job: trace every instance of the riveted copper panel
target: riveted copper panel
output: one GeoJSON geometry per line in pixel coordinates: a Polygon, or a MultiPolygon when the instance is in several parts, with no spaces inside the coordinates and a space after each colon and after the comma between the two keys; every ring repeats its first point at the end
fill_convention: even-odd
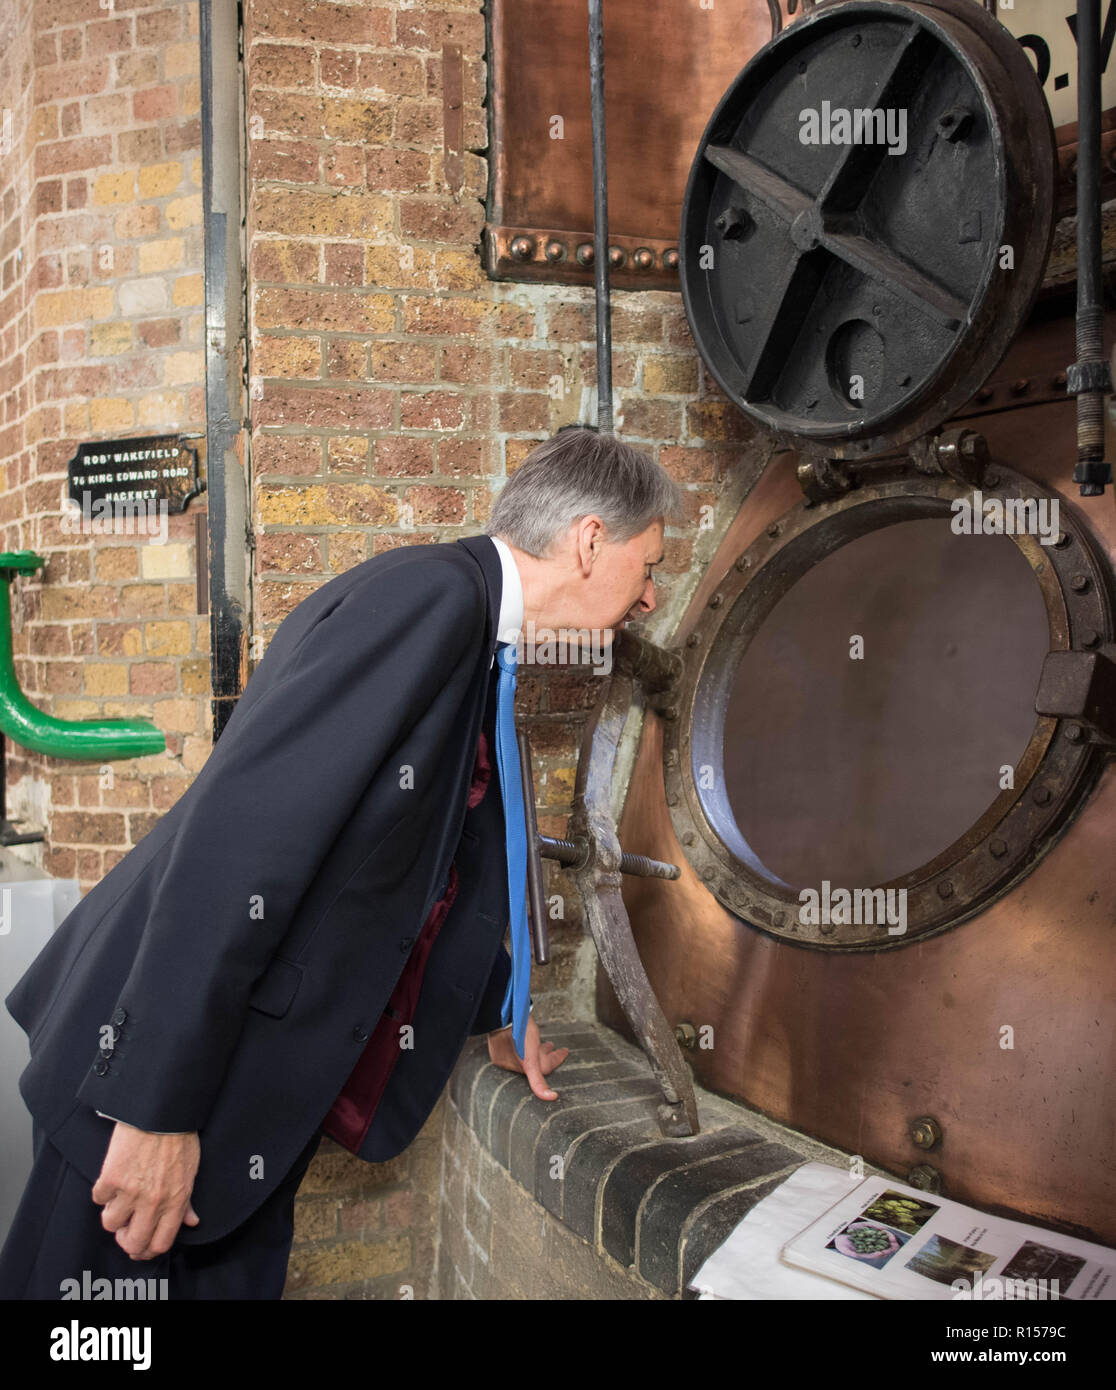
{"type": "MultiPolygon", "coordinates": [[[[612,271],[611,284],[625,288],[677,288],[677,238],[688,168],[709,114],[734,76],[772,36],[772,16],[763,0],[701,8],[666,0],[610,0],[603,10],[609,238],[625,257],[612,271]]],[[[593,284],[592,260],[579,264],[576,248],[593,243],[593,183],[588,24],[586,4],[558,4],[551,0],[492,0],[489,27],[490,188],[485,235],[485,266],[494,277],[593,284]],[[518,235],[532,238],[531,252],[520,260],[509,250],[518,235]],[[552,259],[545,252],[551,242],[564,253],[552,259]]]]}
{"type": "MultiPolygon", "coordinates": [[[[678,288],[677,239],[687,173],[708,117],[737,73],[773,35],[769,6],[760,0],[735,5],[681,6],[674,0],[609,0],[604,16],[610,242],[618,250],[610,281],[618,288],[678,288]]],[[[585,5],[560,5],[551,0],[495,0],[487,7],[490,127],[490,183],[484,240],[484,265],[493,278],[593,284],[592,259],[578,260],[578,247],[593,249],[593,209],[587,14],[585,5]],[[564,117],[564,139],[551,140],[549,122],[555,114],[564,117]],[[531,247],[511,248],[518,237],[530,237],[531,247]]],[[[1016,0],[1012,10],[1000,9],[999,19],[1014,36],[1024,39],[1032,62],[1044,75],[1043,89],[1053,114],[1058,148],[1057,211],[1064,215],[1075,208],[1076,115],[1072,35],[1066,21],[1075,9],[1073,0],[1016,0]]],[[[1107,198],[1116,188],[1116,64],[1109,63],[1103,78],[1102,188],[1107,198]]],[[[797,23],[807,12],[801,4],[792,17],[781,0],[781,25],[797,23]]]]}
{"type": "MultiPolygon", "coordinates": [[[[712,1026],[714,1046],[686,1053],[701,1084],[900,1175],[925,1162],[942,1174],[944,1194],[1116,1245],[1116,953],[1112,948],[1116,914],[1116,765],[1108,762],[1083,805],[1029,872],[1000,898],[946,931],[896,949],[862,953],[805,949],[756,930],[722,907],[699,879],[677,838],[665,799],[662,721],[648,712],[619,834],[625,849],[681,864],[681,880],[624,879],[623,894],[643,963],[669,1021],[712,1026]],[[928,1153],[910,1137],[912,1121],[928,1114],[939,1122],[944,1138],[928,1153]]],[[[1052,362],[1073,360],[1070,319],[1023,333],[996,378],[1006,384],[963,421],[984,432],[997,461],[1055,490],[1111,565],[1116,552],[1116,502],[1113,488],[1102,498],[1081,499],[1070,480],[1074,457],[1074,407],[1072,401],[1012,405],[1010,383],[1030,379],[1045,392],[1052,362]]],[[[750,495],[711,564],[671,646],[681,645],[736,556],[797,501],[793,455],[777,455],[750,495]]],[[[626,1032],[606,979],[598,975],[600,1017],[626,1032]]],[[[1110,315],[1105,331],[1112,342],[1116,315],[1110,315]]]]}

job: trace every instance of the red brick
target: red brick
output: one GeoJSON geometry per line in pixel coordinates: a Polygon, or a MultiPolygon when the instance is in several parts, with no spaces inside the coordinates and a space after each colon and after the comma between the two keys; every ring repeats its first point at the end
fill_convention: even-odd
{"type": "Polygon", "coordinates": [[[141,122],[158,121],[172,118],[179,113],[179,87],[174,84],[165,84],[133,93],[133,112],[136,120],[141,122]]]}
{"type": "Polygon", "coordinates": [[[397,477],[416,477],[432,473],[434,468],[434,442],[428,439],[405,436],[387,436],[374,441],[374,458],[371,470],[374,476],[397,477]]]}
{"type": "Polygon", "coordinates": [[[253,467],[256,475],[273,474],[302,477],[318,475],[322,470],[322,442],[320,438],[259,433],[254,436],[252,444],[253,467]]]}
{"type": "Polygon", "coordinates": [[[315,51],[310,45],[276,44],[257,42],[250,46],[248,70],[250,87],[290,88],[298,90],[313,89],[315,82],[315,51]]]}
{"type": "Polygon", "coordinates": [[[460,428],[469,421],[469,398],[448,391],[412,392],[406,391],[400,394],[400,421],[403,428],[438,430],[452,430],[460,428]]]}
{"type": "Polygon", "coordinates": [[[275,181],[312,184],[318,181],[320,156],[317,147],[311,143],[299,141],[271,141],[259,140],[254,143],[251,152],[252,178],[257,181],[275,181]]]}
{"type": "Polygon", "coordinates": [[[445,524],[458,524],[465,519],[464,495],[459,489],[431,486],[415,486],[407,490],[406,499],[414,509],[414,521],[416,525],[445,524]]]}
{"type": "Polygon", "coordinates": [[[484,224],[484,208],[480,202],[472,199],[459,203],[440,197],[413,197],[400,197],[398,208],[400,230],[403,236],[422,241],[442,242],[470,246],[477,242],[484,224]]]}
{"type": "Polygon", "coordinates": [[[268,384],[262,399],[255,404],[254,423],[259,426],[297,424],[318,428],[387,429],[392,423],[394,394],[389,391],[363,390],[325,386],[316,389],[287,385],[268,384]]]}
{"type": "Polygon", "coordinates": [[[108,85],[110,73],[110,62],[106,57],[93,61],[83,61],[79,63],[64,63],[36,73],[33,89],[32,101],[35,106],[79,96],[86,96],[105,91],[108,85]]]}
{"type": "Polygon", "coordinates": [[[392,38],[391,24],[392,9],[386,6],[377,7],[322,3],[307,7],[304,0],[275,0],[267,6],[254,9],[252,16],[255,35],[263,37],[303,39],[308,45],[329,42],[384,47],[390,46],[392,38]]]}

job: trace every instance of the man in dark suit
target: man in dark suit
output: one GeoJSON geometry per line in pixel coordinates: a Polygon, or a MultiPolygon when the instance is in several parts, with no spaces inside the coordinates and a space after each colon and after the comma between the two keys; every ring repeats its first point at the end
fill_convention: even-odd
{"type": "Polygon", "coordinates": [[[169,1298],[277,1298],[283,1289],[296,1190],[324,1132],[369,1162],[402,1152],[427,1119],[469,1035],[487,1034],[492,1062],[525,1074],[535,1096],[557,1098],[546,1078],[565,1058],[528,1018],[522,1057],[508,1031],[511,961],[501,942],[509,920],[507,837],[494,753],[500,645],[535,627],[610,630],[654,608],[652,567],[662,559],[663,517],[679,514],[679,490],[656,462],[614,438],[576,427],[538,446],[502,489],[484,537],[389,550],[321,586],[281,623],[203,769],[173,809],[72,911],[5,1001],[29,1038],[31,1058],[19,1086],[33,1118],[33,1171],[0,1258],[0,1298],[111,1297],[121,1279],[165,1279],[169,1298]]]}

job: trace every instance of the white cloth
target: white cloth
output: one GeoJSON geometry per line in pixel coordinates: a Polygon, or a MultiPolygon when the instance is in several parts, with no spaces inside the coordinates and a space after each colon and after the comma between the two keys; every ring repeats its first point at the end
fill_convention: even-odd
{"type": "Polygon", "coordinates": [[[876,1296],[807,1270],[785,1264],[780,1257],[781,1248],[848,1193],[861,1177],[851,1177],[848,1170],[818,1161],[804,1164],[751,1210],[719,1248],[702,1264],[688,1287],[699,1290],[699,1299],[774,1300],[843,1300],[848,1299],[880,1301],[876,1296]]]}

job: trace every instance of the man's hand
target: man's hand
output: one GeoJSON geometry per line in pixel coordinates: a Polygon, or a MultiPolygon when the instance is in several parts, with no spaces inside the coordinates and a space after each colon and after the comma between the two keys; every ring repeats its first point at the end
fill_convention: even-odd
{"type": "Polygon", "coordinates": [[[118,1121],[115,1126],[99,1177],[92,1190],[92,1202],[103,1206],[102,1223],[105,1230],[115,1232],[118,1245],[134,1260],[149,1260],[168,1251],[182,1223],[195,1227],[200,1222],[189,1201],[200,1160],[199,1134],[159,1134],[147,1132],[118,1121]]]}
{"type": "Polygon", "coordinates": [[[540,1045],[540,1033],[532,1014],[528,1014],[523,1059],[516,1054],[511,1027],[487,1035],[490,1060],[495,1064],[509,1070],[525,1074],[535,1095],[544,1100],[557,1099],[557,1093],[548,1087],[544,1077],[560,1065],[567,1058],[569,1048],[557,1048],[549,1041],[540,1045]]]}

